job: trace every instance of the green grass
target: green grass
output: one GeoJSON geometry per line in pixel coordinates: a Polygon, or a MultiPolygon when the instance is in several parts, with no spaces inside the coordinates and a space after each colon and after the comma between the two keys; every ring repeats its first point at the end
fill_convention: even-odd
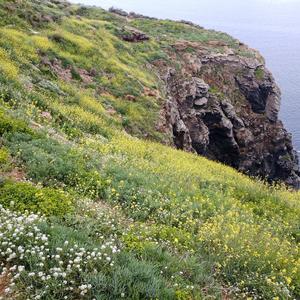
{"type": "Polygon", "coordinates": [[[152,35],[159,38],[165,38],[169,40],[181,40],[207,42],[212,40],[216,40],[228,43],[230,45],[234,45],[238,42],[227,34],[211,30],[207,30],[193,26],[181,23],[168,20],[158,20],[136,19],[131,24],[152,35]]]}
{"type": "MultiPolygon", "coordinates": [[[[7,281],[7,268],[17,266],[10,271],[15,285],[9,286],[9,279],[4,288],[11,288],[6,294],[0,288],[0,296],[21,299],[77,299],[221,299],[298,299],[300,295],[300,194],[279,186],[271,187],[260,181],[241,174],[231,168],[192,154],[176,150],[158,143],[167,139],[155,129],[162,103],[160,98],[146,96],[143,89],[148,88],[164,96],[163,84],[149,63],[159,59],[170,64],[168,53],[171,43],[181,40],[204,43],[217,40],[240,52],[237,41],[225,34],[206,30],[177,22],[141,19],[131,21],[129,26],[135,26],[150,35],[150,42],[134,44],[126,43],[118,37],[124,25],[129,25],[125,19],[96,8],[64,7],[54,2],[45,3],[37,1],[12,2],[15,13],[8,12],[5,1],[0,2],[0,146],[0,231],[0,272],[7,281]],[[73,72],[70,79],[64,79],[58,71],[41,62],[46,57],[50,62],[57,61],[64,72],[73,72]],[[26,183],[13,176],[18,169],[26,177],[26,183]],[[40,17],[46,13],[57,21],[46,23],[40,17]],[[90,74],[91,82],[86,83],[82,78],[84,71],[90,74]],[[95,251],[100,251],[103,259],[93,259],[95,251]],[[82,257],[78,264],[73,262],[79,252],[82,257]],[[28,249],[26,255],[15,249],[28,249]],[[129,101],[127,95],[135,96],[135,101],[129,101]],[[28,211],[45,215],[29,215],[28,211]],[[7,250],[7,242],[11,247],[12,253],[7,250]]],[[[211,93],[220,93],[216,87],[211,87],[211,93]]],[[[256,76],[262,77],[258,69],[256,76]]]]}

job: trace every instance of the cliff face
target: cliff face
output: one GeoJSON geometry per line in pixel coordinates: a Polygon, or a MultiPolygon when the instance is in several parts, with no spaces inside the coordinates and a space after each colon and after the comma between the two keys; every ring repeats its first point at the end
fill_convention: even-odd
{"type": "Polygon", "coordinates": [[[241,49],[248,52],[247,56],[236,55],[230,48],[218,42],[204,45],[200,43],[182,42],[176,42],[169,53],[170,60],[177,63],[177,69],[161,61],[157,61],[156,64],[167,87],[168,98],[162,110],[162,119],[158,129],[165,131],[169,131],[173,136],[174,143],[177,148],[189,151],[193,151],[212,159],[222,162],[252,176],[258,176],[271,181],[283,181],[289,185],[298,188],[300,186],[298,161],[297,154],[292,145],[291,136],[285,129],[282,122],[277,118],[280,106],[280,91],[272,75],[266,68],[262,57],[254,50],[248,48],[244,45],[240,44],[241,49]]]}

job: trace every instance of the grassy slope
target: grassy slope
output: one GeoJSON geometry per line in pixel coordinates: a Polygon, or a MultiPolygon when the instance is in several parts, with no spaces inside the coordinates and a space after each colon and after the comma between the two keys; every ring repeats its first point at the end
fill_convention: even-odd
{"type": "Polygon", "coordinates": [[[53,3],[48,5],[28,1],[13,3],[7,8],[7,1],[0,1],[1,26],[0,31],[0,146],[0,165],[2,177],[0,181],[0,202],[7,210],[0,211],[0,297],[27,299],[134,299],[166,299],[241,298],[284,299],[300,297],[300,227],[300,195],[278,188],[270,188],[259,182],[250,179],[223,165],[152,142],[139,139],[146,136],[154,141],[162,141],[167,138],[154,131],[161,101],[160,97],[146,96],[145,88],[154,90],[163,97],[163,88],[149,64],[156,59],[167,59],[165,49],[171,52],[170,43],[178,39],[206,42],[212,40],[222,40],[239,53],[238,43],[226,35],[168,21],[136,20],[129,24],[149,33],[153,38],[147,43],[128,44],[117,37],[127,21],[98,9],[85,9],[74,6],[62,8],[53,3]],[[41,63],[45,57],[59,60],[64,68],[70,70],[72,79],[64,80],[48,66],[41,63]],[[26,217],[26,210],[44,214],[48,218],[32,217],[23,221],[9,211],[18,211],[26,217]],[[89,82],[83,81],[81,69],[94,74],[89,82]],[[43,15],[51,15],[57,22],[43,23],[43,15]],[[94,259],[95,252],[100,250],[104,259],[94,259]],[[40,237],[37,228],[47,235],[47,241],[40,237]],[[18,246],[30,250],[23,256],[18,246]],[[135,101],[126,100],[127,95],[135,96],[135,101]],[[14,265],[25,267],[18,269],[8,269],[14,265]],[[15,283],[8,292],[9,280],[15,283]],[[70,16],[60,19],[68,11],[70,16]],[[20,230],[13,235],[15,226],[20,230]],[[75,262],[78,252],[81,258],[75,262]],[[25,177],[27,182],[20,182],[25,177]]]}

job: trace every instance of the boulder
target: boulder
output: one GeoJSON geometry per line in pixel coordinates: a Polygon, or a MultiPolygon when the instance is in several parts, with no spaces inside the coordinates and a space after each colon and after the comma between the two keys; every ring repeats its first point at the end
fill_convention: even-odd
{"type": "Polygon", "coordinates": [[[125,41],[134,43],[139,42],[147,41],[151,38],[144,33],[138,30],[130,28],[131,29],[127,28],[121,33],[121,38],[125,41]]]}
{"type": "Polygon", "coordinates": [[[204,97],[200,98],[199,98],[194,101],[194,105],[197,107],[201,107],[205,106],[208,102],[208,99],[204,97]]]}

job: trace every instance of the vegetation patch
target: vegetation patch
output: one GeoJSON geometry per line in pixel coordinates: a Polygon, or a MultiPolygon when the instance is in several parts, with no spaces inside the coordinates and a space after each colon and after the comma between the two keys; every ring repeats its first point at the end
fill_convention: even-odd
{"type": "Polygon", "coordinates": [[[4,110],[0,110],[0,136],[1,136],[6,133],[22,132],[31,133],[31,131],[28,127],[24,121],[16,119],[5,114],[4,110]]]}
{"type": "Polygon", "coordinates": [[[0,148],[0,166],[1,166],[7,163],[8,159],[9,159],[9,155],[8,151],[4,148],[0,148]]]}
{"type": "Polygon", "coordinates": [[[13,64],[8,55],[6,51],[0,48],[0,71],[4,73],[4,75],[11,79],[17,79],[17,78],[19,71],[17,67],[13,64]]]}
{"type": "Polygon", "coordinates": [[[1,184],[0,189],[0,202],[3,207],[10,208],[21,212],[28,211],[35,212],[35,213],[39,212],[43,214],[48,216],[52,215],[61,216],[65,215],[68,212],[72,211],[72,207],[73,203],[72,198],[66,194],[62,191],[49,188],[41,188],[35,187],[29,183],[24,183],[8,181],[1,184]]]}
{"type": "Polygon", "coordinates": [[[265,74],[264,73],[263,69],[259,68],[258,67],[255,71],[255,76],[258,80],[262,80],[263,79],[265,74]]]}

